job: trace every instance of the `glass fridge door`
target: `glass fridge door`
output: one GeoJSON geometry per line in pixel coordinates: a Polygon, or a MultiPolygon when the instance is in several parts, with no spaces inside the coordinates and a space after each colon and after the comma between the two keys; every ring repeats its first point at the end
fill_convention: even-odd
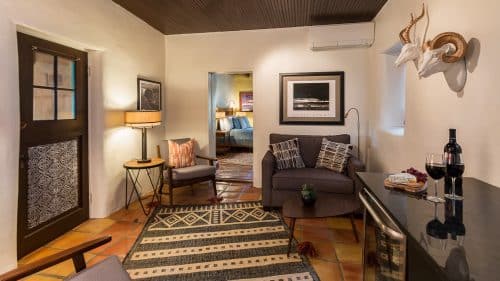
{"type": "Polygon", "coordinates": [[[385,211],[367,191],[363,191],[359,196],[365,208],[364,215],[364,238],[363,261],[363,276],[365,281],[405,281],[406,245],[406,237],[400,230],[385,211]]]}

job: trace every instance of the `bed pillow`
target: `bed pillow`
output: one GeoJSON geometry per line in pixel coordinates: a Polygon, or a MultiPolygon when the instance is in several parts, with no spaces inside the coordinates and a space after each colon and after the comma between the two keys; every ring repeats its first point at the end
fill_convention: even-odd
{"type": "Polygon", "coordinates": [[[298,138],[293,138],[295,139],[288,140],[280,143],[270,144],[270,149],[276,159],[277,165],[278,170],[298,168],[304,168],[305,166],[302,158],[300,153],[299,142],[298,138]]]}
{"type": "Polygon", "coordinates": [[[242,126],[240,122],[240,118],[238,117],[232,117],[231,120],[232,118],[233,125],[233,129],[242,129],[242,126]]]}
{"type": "Polygon", "coordinates": [[[321,148],[317,160],[316,164],[316,168],[325,168],[339,173],[343,173],[347,165],[349,158],[351,154],[351,145],[341,143],[337,143],[329,140],[323,137],[321,148]]]}
{"type": "Polygon", "coordinates": [[[188,167],[196,165],[195,159],[194,146],[194,139],[190,139],[190,140],[184,143],[180,144],[174,141],[168,139],[169,159],[169,165],[177,168],[181,168],[188,167]]]}
{"type": "Polygon", "coordinates": [[[244,129],[251,128],[250,122],[249,121],[247,117],[245,116],[241,116],[243,117],[239,117],[239,121],[241,125],[241,129],[244,129]]]}
{"type": "Polygon", "coordinates": [[[223,131],[231,131],[229,130],[233,129],[233,125],[232,118],[228,117],[224,117],[226,118],[222,118],[219,120],[220,124],[220,129],[223,131]]]}

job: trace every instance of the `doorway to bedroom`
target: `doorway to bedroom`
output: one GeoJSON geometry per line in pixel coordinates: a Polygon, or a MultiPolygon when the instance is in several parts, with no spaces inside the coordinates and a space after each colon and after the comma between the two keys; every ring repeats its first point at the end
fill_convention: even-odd
{"type": "Polygon", "coordinates": [[[219,165],[217,173],[217,180],[221,182],[234,183],[253,183],[253,134],[254,125],[253,110],[253,76],[251,72],[240,72],[236,73],[209,73],[210,88],[210,102],[213,124],[211,127],[212,134],[211,150],[215,152],[219,165]]]}

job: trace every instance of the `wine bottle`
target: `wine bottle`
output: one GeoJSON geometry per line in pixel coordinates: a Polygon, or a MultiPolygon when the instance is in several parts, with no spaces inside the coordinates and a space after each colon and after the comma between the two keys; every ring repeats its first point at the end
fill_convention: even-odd
{"type": "Polygon", "coordinates": [[[451,239],[457,240],[457,236],[464,236],[466,232],[465,226],[463,222],[463,201],[453,200],[446,198],[445,207],[445,224],[447,231],[450,235],[451,239]]]}
{"type": "MultiPolygon", "coordinates": [[[[462,154],[462,150],[461,146],[457,143],[456,136],[456,129],[449,128],[449,142],[445,145],[444,150],[445,155],[448,155],[454,158],[458,157],[462,154]]],[[[457,177],[455,183],[455,191],[457,195],[463,196],[462,181],[462,177],[457,177]]],[[[449,175],[445,175],[445,194],[450,194],[452,186],[452,179],[449,175]]]]}

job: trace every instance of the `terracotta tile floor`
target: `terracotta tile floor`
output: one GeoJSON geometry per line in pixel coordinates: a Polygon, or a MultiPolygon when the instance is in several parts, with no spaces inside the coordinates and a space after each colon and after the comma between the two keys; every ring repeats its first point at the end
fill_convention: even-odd
{"type": "MultiPolygon", "coordinates": [[[[311,263],[322,280],[347,281],[361,280],[361,245],[355,242],[350,223],[348,218],[339,217],[326,219],[308,220],[296,220],[295,238],[301,241],[311,241],[315,246],[319,254],[318,258],[311,258],[311,263]]],[[[139,204],[135,201],[128,210],[122,209],[103,219],[90,219],[69,232],[20,260],[18,264],[25,264],[91,239],[108,234],[112,235],[112,241],[86,254],[85,257],[89,265],[93,265],[110,255],[117,255],[120,259],[124,258],[146,222],[147,217],[143,214],[139,204]]],[[[261,189],[255,188],[250,184],[240,183],[218,183],[217,187],[218,193],[224,197],[223,202],[236,202],[261,200],[261,189]]],[[[206,185],[199,185],[192,188],[179,188],[174,191],[174,204],[208,204],[207,198],[213,196],[210,188],[206,185]]],[[[67,261],[23,280],[60,280],[74,272],[72,261],[67,261]]],[[[362,228],[362,222],[358,219],[356,223],[359,232],[362,228]]],[[[163,202],[168,202],[166,197],[163,202]]]]}

